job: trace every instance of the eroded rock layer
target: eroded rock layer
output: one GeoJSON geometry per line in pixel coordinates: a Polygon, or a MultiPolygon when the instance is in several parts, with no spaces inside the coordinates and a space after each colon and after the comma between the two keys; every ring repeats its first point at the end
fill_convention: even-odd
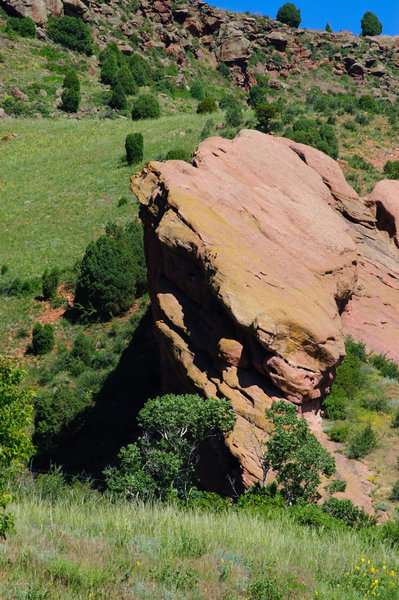
{"type": "Polygon", "coordinates": [[[228,440],[228,446],[243,468],[243,479],[246,486],[261,476],[259,448],[267,428],[264,412],[274,398],[285,398],[301,406],[319,399],[329,390],[337,367],[344,357],[344,336],[348,331],[371,344],[369,326],[365,312],[375,313],[384,305],[384,317],[389,323],[390,343],[399,348],[399,311],[394,307],[399,305],[399,292],[395,284],[399,254],[395,244],[396,234],[394,200],[387,201],[384,189],[366,201],[361,200],[345,180],[338,165],[319,151],[284,139],[244,130],[233,141],[212,137],[200,145],[190,164],[180,161],[154,162],[132,179],[132,188],[141,201],[149,269],[150,288],[156,333],[161,347],[164,391],[195,391],[205,396],[225,396],[231,400],[237,415],[237,425],[228,440]],[[388,220],[391,225],[378,231],[378,223],[388,220]],[[381,204],[392,217],[383,218],[381,204]],[[372,290],[376,279],[379,286],[377,293],[372,290]]]}

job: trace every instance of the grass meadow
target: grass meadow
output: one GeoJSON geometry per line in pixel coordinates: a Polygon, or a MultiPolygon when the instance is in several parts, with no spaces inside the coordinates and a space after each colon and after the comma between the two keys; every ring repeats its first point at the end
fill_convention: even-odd
{"type": "Polygon", "coordinates": [[[139,210],[129,189],[129,178],[139,166],[128,166],[125,161],[124,141],[127,133],[140,132],[144,135],[144,162],[165,156],[169,149],[180,146],[191,151],[197,146],[199,133],[208,117],[181,114],[153,121],[134,122],[123,119],[98,121],[69,119],[39,120],[13,120],[0,123],[1,168],[0,173],[0,221],[3,225],[0,243],[0,264],[8,264],[11,275],[22,277],[40,275],[46,266],[69,266],[82,256],[87,243],[99,235],[108,221],[124,221],[139,210]],[[127,197],[128,204],[118,207],[120,197],[127,197]],[[10,133],[17,134],[15,139],[6,139],[10,133]],[[187,133],[183,138],[180,132],[187,133]]]}
{"type": "Polygon", "coordinates": [[[105,599],[114,600],[283,600],[292,599],[357,600],[374,597],[388,600],[398,598],[397,579],[399,560],[397,552],[376,539],[374,531],[335,530],[323,531],[296,524],[288,515],[258,514],[231,510],[222,513],[188,511],[171,505],[144,505],[140,503],[112,502],[98,493],[79,487],[63,489],[60,494],[38,491],[37,485],[25,483],[23,493],[17,493],[17,500],[12,508],[16,516],[17,533],[0,545],[0,598],[7,600],[41,600],[46,599],[69,600],[105,599]]]}

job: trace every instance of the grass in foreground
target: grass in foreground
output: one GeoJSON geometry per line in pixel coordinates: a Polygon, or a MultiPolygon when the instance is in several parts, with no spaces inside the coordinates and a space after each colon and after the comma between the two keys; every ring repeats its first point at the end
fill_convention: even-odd
{"type": "Polygon", "coordinates": [[[17,516],[17,533],[0,546],[0,595],[6,599],[118,599],[245,600],[325,599],[332,600],[355,600],[374,597],[388,600],[396,597],[399,560],[397,552],[377,539],[376,530],[316,530],[296,524],[284,513],[264,515],[231,510],[221,513],[188,511],[169,505],[144,505],[140,503],[112,502],[98,493],[86,490],[81,486],[73,488],[35,490],[35,486],[26,483],[13,509],[17,516]]]}

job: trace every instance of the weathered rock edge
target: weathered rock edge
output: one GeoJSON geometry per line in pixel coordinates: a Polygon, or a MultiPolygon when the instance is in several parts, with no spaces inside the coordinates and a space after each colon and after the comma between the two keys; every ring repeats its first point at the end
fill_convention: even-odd
{"type": "MultiPolygon", "coordinates": [[[[233,141],[212,137],[201,143],[190,164],[180,161],[154,162],[132,178],[132,190],[139,197],[144,224],[150,288],[156,334],[160,344],[164,391],[195,391],[205,396],[224,396],[230,399],[237,415],[237,425],[227,441],[228,447],[241,464],[244,485],[249,485],[261,476],[259,454],[267,427],[264,412],[274,398],[284,398],[302,406],[302,410],[317,410],[319,400],[329,389],[344,354],[344,337],[347,332],[356,332],[358,338],[367,338],[367,319],[361,318],[365,301],[372,313],[383,299],[373,297],[366,289],[371,263],[377,271],[388,257],[391,276],[394,271],[392,258],[398,268],[399,256],[396,246],[396,227],[378,229],[378,218],[386,201],[382,185],[376,199],[362,200],[346,182],[338,164],[314,148],[244,129],[233,141]],[[366,249],[366,261],[358,251],[366,249]]],[[[399,349],[399,314],[392,314],[393,334],[399,349]]],[[[387,208],[390,215],[393,211],[391,198],[387,208]]]]}

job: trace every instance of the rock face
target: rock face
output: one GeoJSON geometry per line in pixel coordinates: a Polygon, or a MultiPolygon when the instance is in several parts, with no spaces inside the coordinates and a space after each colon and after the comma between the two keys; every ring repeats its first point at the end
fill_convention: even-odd
{"type": "Polygon", "coordinates": [[[369,347],[399,360],[399,252],[396,245],[399,191],[397,182],[380,182],[368,199],[361,199],[347,183],[338,165],[330,158],[315,149],[284,139],[244,130],[233,141],[212,137],[200,145],[190,164],[180,161],[153,163],[132,179],[132,188],[142,204],[155,330],[161,349],[164,390],[177,392],[195,391],[205,396],[224,396],[230,399],[237,415],[237,425],[227,441],[228,448],[241,465],[244,484],[248,485],[261,476],[259,452],[267,427],[264,412],[274,398],[284,398],[297,404],[303,412],[318,410],[320,398],[329,390],[337,367],[344,357],[344,336],[349,333],[366,342],[369,347]]]}

